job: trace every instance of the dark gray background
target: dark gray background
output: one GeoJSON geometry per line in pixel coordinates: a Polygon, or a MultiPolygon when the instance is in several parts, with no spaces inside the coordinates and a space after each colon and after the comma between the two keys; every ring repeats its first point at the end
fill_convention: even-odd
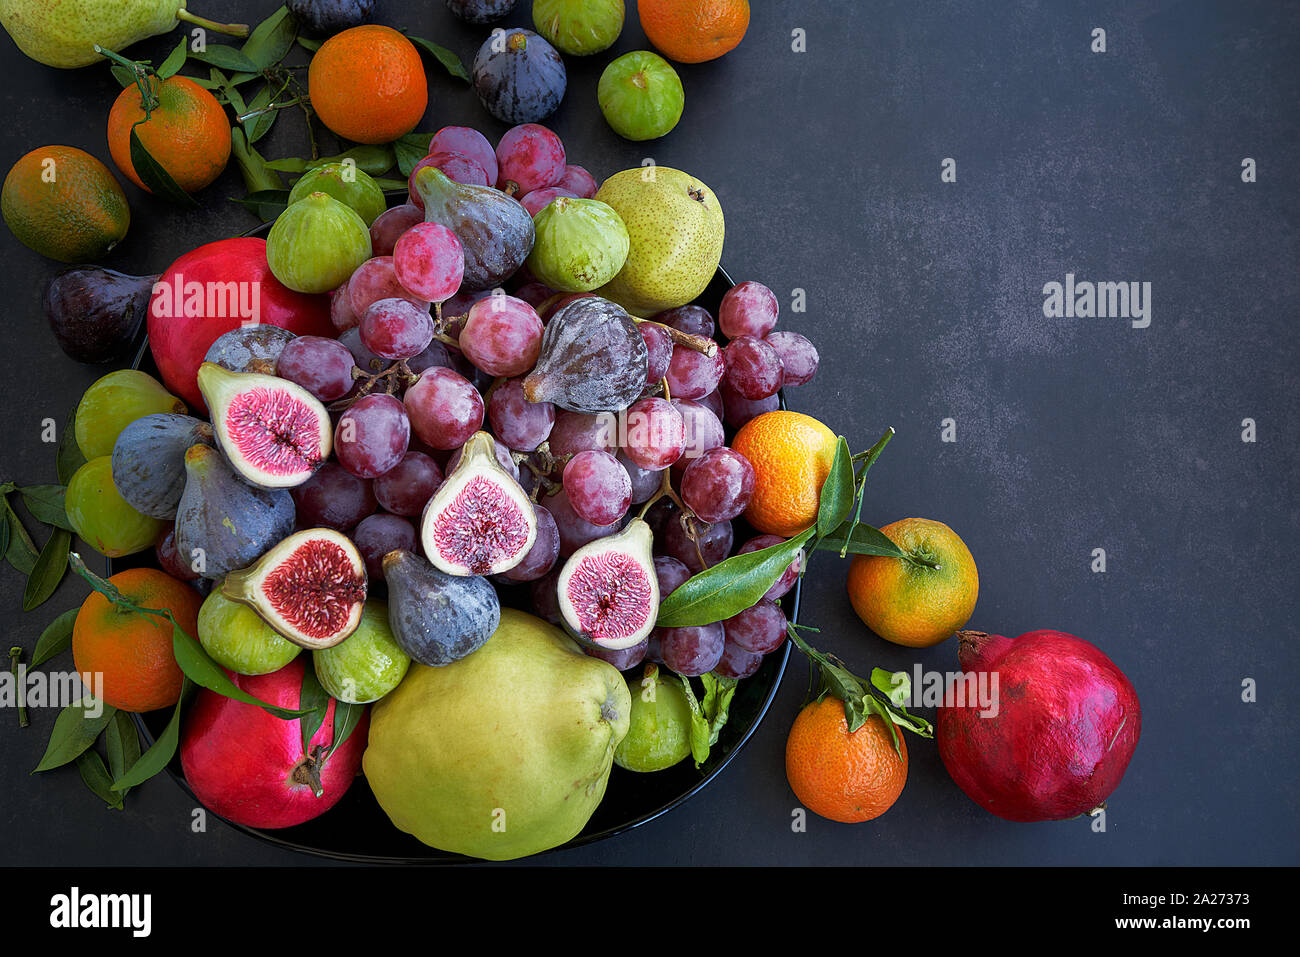
{"type": "MultiPolygon", "coordinates": [[[[1099,835],[1085,821],[1017,826],[987,815],[951,783],[931,742],[912,739],[910,781],[896,806],[875,822],[847,827],[809,816],[807,833],[793,833],[782,746],[804,691],[804,664],[796,659],[771,713],[746,750],[706,792],[660,820],[613,841],[546,857],[548,863],[1252,864],[1297,862],[1295,697],[1285,684],[1297,675],[1297,349],[1297,120],[1300,11],[1279,2],[942,3],[759,2],[741,48],[713,64],[682,67],[687,109],[678,129],[657,143],[630,144],[609,131],[595,105],[595,79],[612,54],[569,61],[570,92],[550,124],[598,179],[648,158],[693,172],[717,191],[729,225],[723,262],[736,278],[765,281],[788,307],[793,288],[807,290],[808,312],[781,318],[820,345],[821,373],[789,398],[864,449],[889,425],[899,433],[873,472],[864,519],[878,525],[912,514],[948,522],[968,543],[980,567],[983,589],[971,626],[1012,635],[1050,626],[1097,643],[1130,675],[1144,706],[1143,738],[1099,835]],[[1080,279],[1151,281],[1154,321],[1142,331],[1119,319],[1044,319],[1041,287],[1070,271],[1080,279]],[[1239,700],[1244,677],[1258,680],[1258,704],[1239,700]],[[957,159],[958,182],[940,183],[942,158],[957,159]],[[1106,29],[1108,53],[1090,53],[1092,28],[1106,29]],[[956,419],[957,443],[940,443],[940,420],[956,419]],[[1241,182],[1242,158],[1257,160],[1258,183],[1241,182]],[[1108,553],[1106,574],[1089,571],[1094,547],[1108,553]],[[792,29],[807,31],[807,53],[791,52],[792,29]],[[1240,441],[1245,417],[1258,422],[1258,442],[1240,441]]],[[[39,710],[27,730],[0,714],[0,826],[5,836],[0,864],[301,864],[308,859],[270,849],[214,821],[206,835],[189,833],[190,802],[164,777],[130,794],[126,813],[107,812],[70,769],[31,778],[55,714],[39,710]]],[[[53,449],[39,442],[40,419],[64,420],[86,385],[106,370],[75,365],[56,348],[37,306],[41,285],[57,268],[5,235],[0,301],[6,303],[5,376],[0,379],[5,477],[25,483],[53,481],[53,449]]],[[[29,61],[0,38],[3,165],[41,144],[69,143],[109,161],[103,123],[117,87],[104,66],[63,73],[29,61]]],[[[233,165],[192,214],[171,209],[128,185],[134,223],[108,264],[131,273],[159,272],[182,250],[245,230],[254,220],[224,197],[243,194],[233,165]]],[[[821,555],[806,590],[805,621],[822,629],[819,644],[857,667],[956,669],[953,642],[917,654],[876,639],[854,617],[843,588],[845,565],[821,555]]],[[[463,25],[435,3],[380,3],[377,19],[448,45],[468,63],[487,30],[463,25]]],[[[39,612],[20,614],[21,579],[7,566],[0,571],[5,642],[31,648],[42,626],[85,594],[72,580],[39,612]]],[[[454,123],[502,133],[464,86],[431,67],[427,130],[454,123]]],[[[261,149],[267,156],[303,154],[301,119],[286,114],[261,149]]],[[[275,7],[267,1],[194,4],[208,17],[258,21],[275,7]]],[[[629,1],[629,21],[614,53],[646,46],[629,1]]],[[[131,48],[158,63],[176,35],[131,48]]],[[[527,0],[509,22],[528,23],[527,0]]]]}

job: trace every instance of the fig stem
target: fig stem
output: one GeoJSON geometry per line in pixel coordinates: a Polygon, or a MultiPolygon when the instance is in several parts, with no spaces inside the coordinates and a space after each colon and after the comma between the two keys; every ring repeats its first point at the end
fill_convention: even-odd
{"type": "Polygon", "coordinates": [[[181,7],[176,14],[178,20],[185,21],[221,34],[237,37],[247,37],[249,33],[249,26],[245,24],[225,24],[196,15],[181,7]]]}
{"type": "Polygon", "coordinates": [[[25,696],[19,688],[19,680],[18,671],[23,651],[20,646],[12,646],[9,651],[11,663],[10,668],[14,681],[14,686],[18,703],[19,727],[27,727],[29,723],[25,701],[25,696]]]}
{"type": "Polygon", "coordinates": [[[671,326],[651,320],[633,317],[634,321],[641,323],[651,323],[664,329],[674,343],[679,344],[710,357],[716,355],[718,351],[718,344],[714,340],[701,336],[684,332],[671,326]]]}

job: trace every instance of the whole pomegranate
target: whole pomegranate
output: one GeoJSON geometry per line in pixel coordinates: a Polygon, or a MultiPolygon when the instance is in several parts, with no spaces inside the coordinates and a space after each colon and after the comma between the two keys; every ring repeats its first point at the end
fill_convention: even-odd
{"type": "Polygon", "coordinates": [[[1098,807],[1118,785],[1136,748],[1141,728],[1141,711],[1135,690],[1121,670],[1095,646],[1073,635],[1051,630],[1035,630],[1014,639],[977,632],[959,632],[959,657],[965,677],[950,684],[937,716],[936,737],[943,764],[962,790],[985,809],[1009,821],[1026,822],[1072,818],[1098,807]],[[986,692],[982,703],[974,688],[986,692]]]}
{"type": "MultiPolygon", "coordinates": [[[[237,824],[260,828],[281,828],[303,823],[327,811],[343,797],[359,771],[368,731],[368,714],[364,716],[344,743],[326,756],[332,743],[335,701],[331,698],[324,718],[304,754],[301,719],[283,720],[254,705],[242,703],[203,688],[185,717],[180,750],[184,776],[198,800],[212,811],[237,824]]],[[[259,676],[229,675],[237,687],[269,704],[295,709],[299,707],[305,657],[301,655],[276,672],[259,676]]]]}

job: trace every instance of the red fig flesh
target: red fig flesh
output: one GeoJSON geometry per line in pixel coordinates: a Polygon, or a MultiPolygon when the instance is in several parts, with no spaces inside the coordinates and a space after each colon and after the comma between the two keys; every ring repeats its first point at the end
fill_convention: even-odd
{"type": "Polygon", "coordinates": [[[959,632],[963,682],[951,682],[936,720],[936,738],[943,763],[959,787],[986,810],[1007,820],[1022,822],[1065,819],[1081,815],[1099,807],[1117,787],[1136,748],[1141,728],[1141,711],[1135,690],[1123,672],[1100,650],[1084,640],[1062,632],[1040,629],[1014,639],[976,632],[959,632]],[[992,694],[977,696],[971,689],[977,683],[992,694]]]}
{"type": "MultiPolygon", "coordinates": [[[[236,824],[261,828],[282,828],[303,823],[324,813],[341,799],[357,775],[367,739],[368,715],[363,716],[349,737],[333,750],[335,700],[330,699],[323,721],[304,751],[301,719],[283,720],[257,707],[202,689],[184,719],[180,755],[185,777],[196,797],[209,809],[236,824]]],[[[269,704],[295,709],[299,707],[305,660],[300,656],[278,671],[260,676],[229,675],[237,687],[269,704]]]]}

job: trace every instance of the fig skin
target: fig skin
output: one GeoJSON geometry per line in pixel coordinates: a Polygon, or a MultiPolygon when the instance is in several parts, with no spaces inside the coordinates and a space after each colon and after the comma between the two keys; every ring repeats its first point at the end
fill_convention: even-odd
{"type": "Polygon", "coordinates": [[[534,371],[524,379],[524,396],[531,402],[546,401],[569,411],[591,414],[622,411],[636,401],[645,387],[648,364],[648,349],[635,321],[617,304],[595,296],[586,296],[570,302],[550,317],[544,332],[540,355],[534,371]]]}
{"type": "Polygon", "coordinates": [[[194,445],[186,453],[186,483],[176,514],[175,543],[183,562],[194,562],[195,548],[200,550],[203,566],[196,571],[205,579],[220,580],[230,572],[248,566],[267,550],[293,532],[295,513],[293,499],[287,491],[254,488],[241,480],[219,452],[205,445],[194,445]]]}
{"type": "Polygon", "coordinates": [[[618,214],[606,204],[593,199],[558,197],[538,212],[534,218],[536,238],[527,262],[530,272],[545,285],[559,292],[590,292],[612,280],[625,263],[630,247],[629,233],[618,214]]]}
{"type": "Polygon", "coordinates": [[[174,519],[186,482],[185,453],[194,444],[214,445],[213,431],[209,424],[190,416],[171,413],[154,413],[135,420],[120,433],[112,451],[113,484],[126,502],[144,515],[169,521],[174,519]]]}
{"type": "Polygon", "coordinates": [[[495,588],[484,578],[476,576],[457,576],[444,573],[419,556],[404,550],[396,550],[383,557],[383,570],[389,593],[389,624],[397,643],[413,660],[432,667],[441,667],[463,658],[480,648],[496,630],[500,622],[501,608],[495,588]]]}
{"type": "Polygon", "coordinates": [[[1100,807],[1120,782],[1137,745],[1141,729],[1141,711],[1136,692],[1124,673],[1100,650],[1084,640],[1062,632],[1039,629],[1014,638],[969,631],[959,632],[959,656],[964,673],[997,675],[997,713],[981,716],[982,706],[967,699],[958,707],[955,686],[950,685],[936,719],[936,740],[943,763],[962,790],[985,809],[1009,821],[1027,822],[1073,818],[1100,807]]]}

